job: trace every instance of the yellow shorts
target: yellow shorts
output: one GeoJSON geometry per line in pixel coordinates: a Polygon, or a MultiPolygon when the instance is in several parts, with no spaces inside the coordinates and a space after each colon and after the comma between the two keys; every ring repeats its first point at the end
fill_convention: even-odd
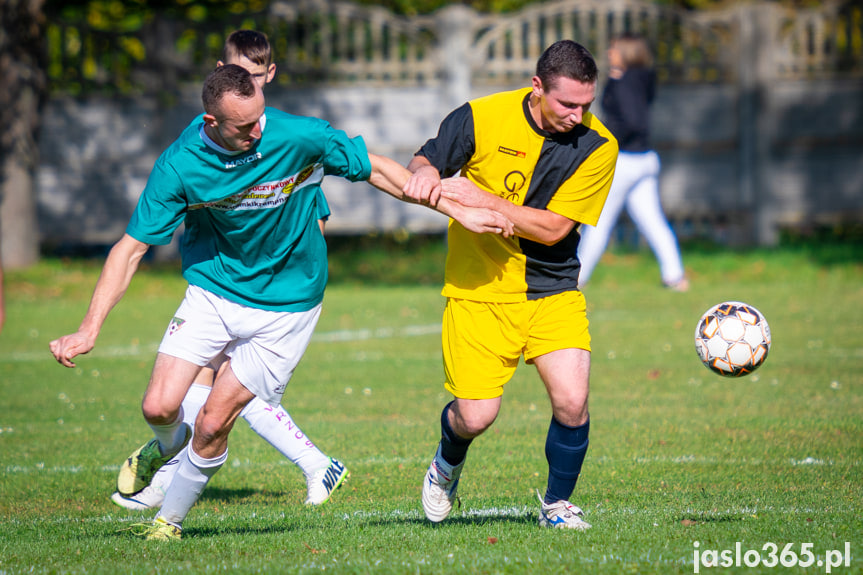
{"type": "Polygon", "coordinates": [[[444,314],[442,332],[442,347],[446,377],[445,388],[456,397],[463,399],[488,399],[503,395],[503,386],[511,379],[522,354],[528,364],[535,358],[560,349],[576,348],[590,351],[590,340],[584,295],[578,291],[569,291],[541,299],[516,303],[491,303],[449,298],[444,314]]]}

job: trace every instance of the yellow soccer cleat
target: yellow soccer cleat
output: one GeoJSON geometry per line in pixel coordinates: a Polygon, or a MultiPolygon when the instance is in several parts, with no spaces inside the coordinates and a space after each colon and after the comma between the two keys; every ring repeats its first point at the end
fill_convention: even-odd
{"type": "Polygon", "coordinates": [[[160,450],[158,440],[154,438],[130,455],[121,467],[118,477],[117,484],[118,492],[123,496],[128,497],[139,492],[149,485],[158,469],[169,461],[187,445],[192,436],[192,428],[184,423],[185,429],[185,438],[181,446],[175,452],[163,455],[160,450]]]}
{"type": "Polygon", "coordinates": [[[148,540],[173,541],[179,541],[182,537],[182,529],[175,525],[169,523],[159,516],[150,523],[139,523],[131,525],[128,529],[136,536],[148,540]]]}

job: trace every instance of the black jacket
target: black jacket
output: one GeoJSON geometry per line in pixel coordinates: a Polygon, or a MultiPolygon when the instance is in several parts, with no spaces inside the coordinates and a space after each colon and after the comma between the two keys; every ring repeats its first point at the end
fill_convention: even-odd
{"type": "Polygon", "coordinates": [[[609,79],[602,96],[602,121],[617,138],[620,151],[631,152],[644,152],[651,149],[650,136],[649,108],[654,98],[656,79],[655,73],[652,69],[638,68],[626,69],[621,79],[609,79]]]}

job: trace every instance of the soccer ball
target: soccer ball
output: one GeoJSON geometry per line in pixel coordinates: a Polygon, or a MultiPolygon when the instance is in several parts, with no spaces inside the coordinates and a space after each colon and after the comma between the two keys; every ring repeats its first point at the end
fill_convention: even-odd
{"type": "Polygon", "coordinates": [[[715,305],[705,312],[698,322],[695,332],[695,348],[702,362],[711,370],[723,376],[736,377],[747,375],[755,370],[765,361],[771,346],[771,335],[768,323],[764,317],[755,307],[741,302],[729,301],[715,305]]]}

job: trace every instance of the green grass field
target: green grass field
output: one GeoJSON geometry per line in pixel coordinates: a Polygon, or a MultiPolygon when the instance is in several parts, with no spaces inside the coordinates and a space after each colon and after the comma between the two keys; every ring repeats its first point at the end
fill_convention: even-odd
{"type": "Polygon", "coordinates": [[[437,443],[439,412],[445,402],[439,346],[441,251],[435,244],[403,245],[403,256],[333,257],[332,276],[317,334],[286,393],[284,404],[315,443],[350,467],[351,479],[323,508],[304,508],[305,485],[300,472],[239,421],[232,436],[229,459],[185,521],[183,542],[142,542],[121,529],[153,516],[119,509],[109,502],[120,461],[151,436],[139,408],[157,343],[182,296],[184,285],[174,268],[143,269],[105,327],[95,350],[70,371],[53,362],[47,342],[78,327],[102,263],[48,260],[33,269],[7,273],[7,320],[0,344],[0,573],[693,573],[695,553],[754,550],[769,564],[770,543],[778,547],[774,559],[796,564],[784,550],[814,552],[812,567],[698,567],[702,573],[825,573],[827,551],[851,549],[850,565],[832,566],[832,573],[863,573],[863,266],[857,250],[684,251],[693,289],[683,295],[661,289],[655,262],[648,253],[609,253],[587,289],[593,340],[591,447],[573,501],[585,509],[594,529],[583,534],[539,529],[535,488],[545,488],[546,470],[543,445],[551,410],[534,368],[522,366],[507,387],[501,416],[492,429],[473,444],[460,486],[462,507],[437,527],[424,520],[419,499],[423,475],[437,443]],[[700,364],[691,341],[696,320],[712,304],[733,298],[757,306],[769,320],[775,342],[765,365],[747,379],[721,379],[700,364]]]}

